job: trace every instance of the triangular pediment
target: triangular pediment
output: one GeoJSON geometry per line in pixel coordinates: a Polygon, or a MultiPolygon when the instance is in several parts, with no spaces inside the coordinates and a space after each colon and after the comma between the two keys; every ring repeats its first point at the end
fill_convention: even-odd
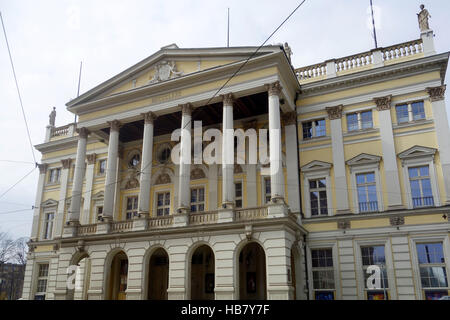
{"type": "MultiPolygon", "coordinates": [[[[252,55],[257,47],[228,47],[216,48],[179,48],[175,43],[161,48],[157,52],[134,65],[76,98],[67,103],[68,109],[102,98],[133,90],[147,86],[150,86],[183,77],[191,74],[208,70],[212,70],[238,61],[243,61],[252,55]]],[[[254,58],[264,55],[280,51],[279,46],[264,46],[254,58]]]]}
{"type": "Polygon", "coordinates": [[[58,205],[58,201],[51,199],[49,199],[45,201],[41,204],[42,209],[43,208],[47,208],[56,207],[58,205]]]}
{"type": "Polygon", "coordinates": [[[378,163],[381,161],[381,157],[380,156],[363,153],[360,154],[351,159],[346,162],[348,166],[361,165],[378,163]]]}
{"type": "Polygon", "coordinates": [[[330,163],[317,160],[315,160],[301,167],[301,171],[306,172],[315,171],[328,170],[331,168],[332,164],[330,163]]]}
{"type": "Polygon", "coordinates": [[[99,191],[99,192],[94,195],[93,195],[92,199],[94,200],[92,201],[103,201],[104,199],[104,193],[103,191],[99,191]]]}
{"type": "Polygon", "coordinates": [[[438,149],[421,146],[416,145],[398,154],[399,159],[406,159],[422,157],[427,157],[434,156],[437,150],[438,149]]]}

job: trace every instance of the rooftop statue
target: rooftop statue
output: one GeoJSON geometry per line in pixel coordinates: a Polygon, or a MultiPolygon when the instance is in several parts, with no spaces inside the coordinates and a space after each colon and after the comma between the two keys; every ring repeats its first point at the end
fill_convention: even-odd
{"type": "Polygon", "coordinates": [[[49,125],[54,127],[55,125],[56,112],[56,108],[54,106],[53,109],[50,114],[49,117],[49,125]]]}
{"type": "Polygon", "coordinates": [[[430,30],[429,26],[429,22],[428,19],[432,17],[431,16],[428,11],[423,4],[419,6],[421,10],[417,15],[418,15],[418,19],[420,31],[426,31],[430,30]]]}

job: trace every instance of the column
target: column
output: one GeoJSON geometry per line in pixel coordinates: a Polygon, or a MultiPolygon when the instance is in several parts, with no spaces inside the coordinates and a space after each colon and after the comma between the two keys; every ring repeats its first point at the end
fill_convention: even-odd
{"type": "Polygon", "coordinates": [[[156,119],[156,115],[151,112],[143,114],[144,118],[144,128],[143,139],[142,156],[141,167],[140,182],[140,186],[138,210],[140,215],[148,216],[149,212],[150,193],[151,183],[152,159],[154,127],[154,120],[156,119]]]}
{"type": "Polygon", "coordinates": [[[327,107],[326,110],[328,114],[330,122],[332,143],[332,149],[334,172],[336,203],[336,213],[349,213],[348,189],[347,184],[346,172],[343,141],[341,118],[342,118],[342,113],[343,105],[332,107],[327,107]]]}
{"type": "Polygon", "coordinates": [[[103,212],[103,218],[112,222],[114,213],[115,191],[117,180],[118,157],[119,137],[119,131],[122,124],[117,120],[115,120],[107,123],[110,125],[110,132],[108,148],[108,155],[106,175],[105,182],[104,201],[103,212]]]}
{"type": "Polygon", "coordinates": [[[269,108],[269,137],[270,159],[271,190],[271,197],[273,202],[284,201],[285,194],[284,187],[284,177],[282,163],[281,136],[280,108],[279,103],[280,95],[282,88],[280,85],[279,80],[266,86],[268,90],[269,102],[268,100],[269,108]]]}
{"type": "Polygon", "coordinates": [[[90,221],[91,205],[91,201],[93,188],[93,184],[95,173],[96,154],[95,153],[87,155],[87,165],[85,177],[85,188],[83,212],[81,219],[81,224],[89,224],[91,220],[90,221]]]}
{"type": "Polygon", "coordinates": [[[283,120],[285,132],[286,154],[287,179],[288,191],[288,204],[292,212],[300,212],[299,178],[298,144],[297,137],[297,112],[293,111],[283,115],[283,120]]]}
{"type": "Polygon", "coordinates": [[[443,176],[445,189],[445,199],[443,199],[443,204],[450,204],[450,130],[448,124],[445,101],[444,99],[445,95],[446,85],[435,87],[431,87],[427,88],[427,91],[430,96],[437,139],[439,149],[439,153],[443,176]]]}
{"type": "Polygon", "coordinates": [[[83,178],[85,167],[86,148],[87,144],[87,138],[89,131],[85,128],[78,129],[79,136],[75,166],[74,179],[72,191],[72,197],[69,212],[69,223],[73,225],[77,225],[79,224],[82,189],[83,183],[83,178]]]}
{"type": "Polygon", "coordinates": [[[181,105],[182,113],[180,146],[179,169],[178,196],[178,206],[177,211],[178,217],[175,217],[174,224],[179,225],[185,225],[187,222],[187,215],[190,210],[190,174],[191,152],[191,146],[192,110],[192,105],[189,103],[181,105]]]}
{"type": "Polygon", "coordinates": [[[54,237],[56,238],[61,237],[63,230],[64,216],[66,199],[67,195],[67,191],[71,162],[71,158],[67,159],[61,160],[62,166],[60,181],[60,185],[59,202],[55,222],[55,226],[54,237]]]}
{"type": "Polygon", "coordinates": [[[391,114],[391,95],[385,97],[375,98],[374,101],[376,103],[379,117],[380,130],[380,134],[382,146],[383,158],[387,193],[386,194],[388,202],[388,210],[403,208],[401,193],[396,154],[393,133],[391,114]]]}
{"type": "Polygon", "coordinates": [[[234,208],[235,195],[234,186],[234,141],[233,108],[233,97],[231,93],[221,96],[223,101],[223,110],[222,151],[222,209],[230,208],[234,208]]]}
{"type": "Polygon", "coordinates": [[[38,164],[39,171],[39,175],[38,184],[36,195],[34,207],[32,227],[31,235],[30,239],[33,241],[39,240],[38,239],[39,220],[40,214],[40,209],[45,181],[47,169],[47,164],[38,164]]]}

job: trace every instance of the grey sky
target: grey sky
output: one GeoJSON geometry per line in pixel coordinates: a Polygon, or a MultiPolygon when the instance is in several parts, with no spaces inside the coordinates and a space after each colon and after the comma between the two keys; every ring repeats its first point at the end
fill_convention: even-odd
{"type": "MultiPolygon", "coordinates": [[[[56,125],[60,126],[73,121],[75,117],[66,110],[65,103],[76,96],[79,65],[83,60],[81,93],[106,80],[170,43],[175,43],[180,47],[209,47],[226,46],[226,11],[230,7],[230,46],[259,46],[300,2],[291,0],[275,1],[235,1],[229,0],[211,1],[90,1],[48,0],[44,1],[0,0],[0,7],[6,27],[27,118],[29,123],[33,145],[42,143],[51,107],[55,106],[57,111],[56,125]]],[[[371,31],[367,26],[369,0],[307,0],[304,4],[267,44],[288,42],[292,49],[294,66],[298,67],[369,50],[374,47],[371,31]]],[[[33,168],[33,161],[16,91],[3,33],[0,37],[0,160],[10,160],[30,162],[21,164],[0,161],[0,195],[33,168]]],[[[450,2],[441,0],[373,0],[374,4],[379,9],[377,37],[379,46],[386,46],[420,38],[416,14],[423,2],[431,14],[430,26],[436,34],[435,41],[437,53],[450,51],[449,22],[450,2]]],[[[7,231],[14,237],[30,235],[34,199],[37,185],[38,169],[0,199],[0,231],[7,231]],[[5,212],[22,209],[30,210],[12,213],[5,212]]],[[[447,111],[450,115],[450,102],[446,98],[447,111]]],[[[36,158],[40,162],[41,155],[35,149],[36,158]]]]}

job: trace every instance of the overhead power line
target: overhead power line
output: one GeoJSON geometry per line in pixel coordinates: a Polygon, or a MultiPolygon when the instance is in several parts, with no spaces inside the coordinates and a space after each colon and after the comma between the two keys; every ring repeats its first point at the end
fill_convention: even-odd
{"type": "Polygon", "coordinates": [[[31,137],[25,113],[18,83],[15,70],[13,61],[10,48],[3,19],[1,12],[0,13],[0,18],[7,47],[10,61],[12,69],[16,87],[19,99],[23,117],[25,124],[29,142],[33,158],[35,163],[37,164],[31,139],[31,137]]]}

